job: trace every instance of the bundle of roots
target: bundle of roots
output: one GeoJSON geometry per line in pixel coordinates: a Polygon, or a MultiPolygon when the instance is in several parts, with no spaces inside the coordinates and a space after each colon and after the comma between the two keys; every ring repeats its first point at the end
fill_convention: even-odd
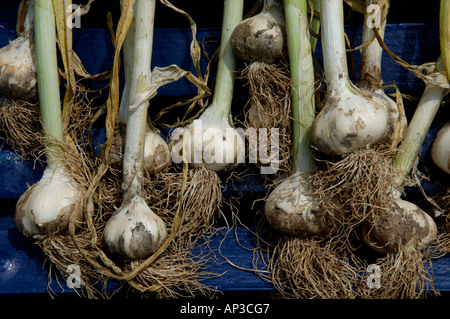
{"type": "MultiPolygon", "coordinates": [[[[364,245],[361,227],[365,225],[380,225],[391,213],[395,191],[394,186],[403,175],[393,164],[394,153],[390,148],[379,147],[359,150],[338,159],[328,160],[320,160],[317,171],[308,178],[308,183],[318,210],[325,213],[334,220],[334,229],[326,238],[299,236],[282,236],[271,244],[261,245],[257,249],[267,251],[269,259],[265,264],[268,275],[264,275],[285,296],[297,298],[419,298],[428,293],[434,293],[433,278],[429,271],[431,267],[431,261],[448,253],[449,241],[445,232],[435,238],[431,246],[421,251],[416,245],[403,244],[401,239],[395,248],[383,253],[369,250],[364,245]]],[[[394,224],[385,229],[396,228],[394,224]]]]}
{"type": "Polygon", "coordinates": [[[426,293],[435,293],[433,285],[433,278],[429,271],[431,266],[430,261],[424,252],[419,251],[414,247],[406,245],[386,254],[385,256],[377,258],[376,263],[372,264],[372,268],[367,267],[362,276],[362,280],[358,290],[358,297],[366,299],[414,299],[423,298],[426,293]]]}
{"type": "Polygon", "coordinates": [[[244,117],[243,125],[245,128],[268,129],[268,141],[267,145],[257,145],[268,148],[262,150],[263,154],[270,154],[271,142],[271,128],[278,129],[279,170],[278,168],[277,176],[290,171],[291,164],[292,124],[292,112],[291,108],[292,86],[288,65],[279,64],[272,64],[261,62],[253,62],[245,67],[241,72],[240,77],[248,88],[250,98],[244,117]]]}
{"type": "Polygon", "coordinates": [[[289,298],[324,299],[352,299],[357,296],[355,287],[358,285],[360,280],[358,272],[358,267],[352,264],[351,260],[346,256],[338,254],[331,245],[326,241],[315,238],[300,238],[289,236],[282,236],[274,246],[266,265],[269,273],[268,278],[283,296],[289,298]]]}
{"type": "Polygon", "coordinates": [[[14,150],[17,154],[23,158],[39,158],[44,148],[44,144],[42,139],[40,113],[39,112],[39,104],[22,101],[14,100],[7,97],[0,97],[0,138],[14,150]]]}
{"type": "Polygon", "coordinates": [[[377,220],[383,217],[383,212],[388,211],[390,200],[395,191],[394,187],[395,183],[402,175],[401,171],[393,166],[394,151],[389,148],[380,146],[376,148],[363,148],[335,160],[318,160],[319,164],[317,172],[310,177],[309,182],[321,209],[331,211],[342,232],[350,234],[365,221],[376,225],[377,220]]]}

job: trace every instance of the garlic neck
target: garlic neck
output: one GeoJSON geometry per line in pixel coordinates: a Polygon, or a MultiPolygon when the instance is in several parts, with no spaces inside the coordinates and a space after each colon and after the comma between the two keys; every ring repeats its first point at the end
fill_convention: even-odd
{"type": "MultiPolygon", "coordinates": [[[[370,44],[361,49],[361,63],[360,78],[358,84],[360,88],[374,91],[378,91],[377,87],[382,85],[381,72],[381,65],[383,50],[375,37],[370,44]],[[372,84],[371,81],[377,85],[372,84]]],[[[365,43],[371,40],[374,35],[373,27],[377,28],[378,32],[382,39],[384,38],[386,23],[386,18],[389,8],[389,1],[387,1],[381,10],[379,21],[377,20],[378,15],[374,15],[372,11],[366,11],[364,14],[364,19],[362,39],[362,43],[365,43]]],[[[366,0],[366,6],[373,4],[372,0],[366,0]]]]}
{"type": "Polygon", "coordinates": [[[346,51],[344,33],[343,10],[343,0],[321,0],[321,20],[322,30],[321,34],[322,38],[323,55],[325,74],[327,86],[327,90],[337,87],[340,89],[348,83],[348,68],[346,56],[346,51]]]}

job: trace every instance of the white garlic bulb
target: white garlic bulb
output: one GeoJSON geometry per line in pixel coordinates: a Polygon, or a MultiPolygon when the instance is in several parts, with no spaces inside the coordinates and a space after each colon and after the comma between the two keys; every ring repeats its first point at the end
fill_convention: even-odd
{"type": "MultiPolygon", "coordinates": [[[[30,236],[48,234],[66,230],[77,200],[81,194],[79,187],[67,174],[62,167],[47,167],[44,171],[42,177],[39,182],[30,187],[19,199],[16,206],[15,219],[16,224],[20,231],[26,236],[30,236]]],[[[82,220],[82,216],[76,216],[75,220],[82,220]]]]}
{"type": "Polygon", "coordinates": [[[431,150],[431,156],[433,161],[437,166],[448,174],[450,174],[450,123],[448,123],[440,129],[433,143],[431,150]]]}
{"type": "Polygon", "coordinates": [[[252,62],[257,61],[263,61],[267,63],[271,63],[280,58],[286,47],[285,22],[282,10],[280,8],[278,1],[266,0],[262,11],[258,14],[248,18],[239,23],[231,35],[230,42],[234,53],[238,59],[252,62]]]}
{"type": "Polygon", "coordinates": [[[400,247],[408,245],[420,251],[430,246],[437,236],[437,226],[431,216],[426,213],[413,203],[404,200],[396,196],[392,202],[392,209],[374,225],[363,224],[362,231],[362,237],[365,244],[374,250],[383,253],[395,251],[400,247]]]}
{"type": "Polygon", "coordinates": [[[227,117],[213,115],[213,108],[208,108],[199,118],[183,128],[177,128],[172,135],[172,158],[179,162],[185,160],[193,167],[203,167],[217,172],[230,170],[234,168],[244,161],[245,149],[245,141],[243,136],[230,124],[231,120],[227,117]]]}
{"type": "Polygon", "coordinates": [[[165,222],[149,208],[147,204],[141,196],[136,195],[129,200],[123,202],[121,206],[111,217],[108,221],[104,230],[104,240],[107,245],[110,252],[123,257],[131,259],[142,259],[147,257],[153,253],[163,244],[167,237],[167,231],[165,222]]]}
{"type": "Polygon", "coordinates": [[[144,156],[144,165],[146,170],[150,173],[156,173],[161,171],[165,168],[170,165],[171,161],[170,152],[169,148],[165,140],[156,132],[148,128],[145,135],[144,156]]]}
{"type": "Polygon", "coordinates": [[[375,98],[370,94],[359,89],[349,82],[344,85],[337,87],[329,93],[324,107],[317,116],[312,127],[311,138],[313,146],[319,151],[331,155],[339,155],[346,154],[361,148],[382,143],[390,144],[399,121],[398,110],[390,103],[379,103],[382,101],[375,98]]]}
{"type": "Polygon", "coordinates": [[[296,173],[285,180],[276,187],[270,194],[265,203],[265,216],[270,225],[279,231],[285,234],[302,237],[319,235],[323,236],[329,233],[333,226],[332,220],[323,212],[319,210],[313,200],[313,195],[308,193],[306,184],[303,180],[302,174],[296,173]]]}

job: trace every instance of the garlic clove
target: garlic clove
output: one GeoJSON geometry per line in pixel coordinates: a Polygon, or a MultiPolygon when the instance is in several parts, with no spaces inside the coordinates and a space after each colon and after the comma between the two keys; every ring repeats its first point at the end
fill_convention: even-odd
{"type": "Polygon", "coordinates": [[[302,175],[298,173],[289,177],[277,186],[270,194],[265,203],[265,216],[270,225],[277,230],[285,234],[302,237],[319,235],[323,236],[329,233],[333,227],[331,219],[327,217],[326,213],[319,211],[315,205],[312,196],[308,195],[305,183],[302,178],[302,175]]]}
{"type": "Polygon", "coordinates": [[[110,252],[123,257],[131,259],[142,259],[147,257],[153,253],[163,244],[167,237],[167,231],[165,222],[151,210],[141,196],[135,195],[129,201],[122,203],[121,207],[114,213],[108,221],[104,230],[104,240],[107,245],[110,252]]]}
{"type": "MultiPolygon", "coordinates": [[[[46,235],[66,230],[77,200],[81,193],[74,182],[61,167],[51,168],[46,167],[41,180],[29,188],[19,199],[16,206],[15,219],[16,225],[25,236],[46,235]]],[[[76,220],[81,221],[83,216],[77,216],[76,220]]]]}

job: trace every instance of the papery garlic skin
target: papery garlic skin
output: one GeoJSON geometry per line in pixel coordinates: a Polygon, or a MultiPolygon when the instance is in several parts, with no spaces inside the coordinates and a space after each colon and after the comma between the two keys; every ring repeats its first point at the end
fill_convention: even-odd
{"type": "MultiPolygon", "coordinates": [[[[324,107],[317,116],[312,126],[311,137],[312,144],[317,151],[330,155],[343,155],[364,147],[383,143],[390,144],[393,138],[393,134],[396,130],[398,123],[398,110],[391,104],[382,103],[377,99],[357,88],[351,84],[347,84],[343,88],[339,93],[337,90],[330,92],[324,107]]],[[[338,86],[337,89],[342,88],[338,86]]]]}
{"type": "MultiPolygon", "coordinates": [[[[80,190],[73,181],[61,167],[51,168],[47,167],[44,171],[41,180],[29,188],[19,199],[16,206],[15,221],[18,228],[25,236],[48,235],[60,231],[66,231],[71,214],[74,210],[77,199],[81,196],[80,190]]],[[[76,216],[74,220],[81,221],[82,216],[76,216]]]]}
{"type": "Polygon", "coordinates": [[[168,236],[165,222],[151,210],[141,196],[136,195],[128,201],[124,202],[121,206],[111,217],[107,223],[104,232],[104,240],[107,245],[110,252],[129,259],[142,259],[147,257],[156,251],[164,242],[168,236]]]}
{"type": "Polygon", "coordinates": [[[437,166],[448,174],[450,174],[450,123],[448,123],[440,129],[432,145],[431,152],[431,156],[433,161],[437,166]]]}
{"type": "Polygon", "coordinates": [[[297,173],[289,177],[277,186],[270,194],[265,203],[265,216],[270,225],[282,233],[294,236],[302,237],[309,236],[323,236],[329,233],[333,227],[331,219],[324,213],[319,210],[314,203],[312,195],[307,193],[307,188],[301,174],[297,173]]]}
{"type": "Polygon", "coordinates": [[[384,253],[396,251],[399,247],[408,245],[420,251],[430,246],[437,236],[437,227],[432,217],[423,211],[417,205],[399,198],[394,198],[391,209],[386,216],[384,216],[373,226],[368,225],[367,223],[363,224],[362,231],[362,238],[365,244],[372,249],[379,252],[384,253]]]}

